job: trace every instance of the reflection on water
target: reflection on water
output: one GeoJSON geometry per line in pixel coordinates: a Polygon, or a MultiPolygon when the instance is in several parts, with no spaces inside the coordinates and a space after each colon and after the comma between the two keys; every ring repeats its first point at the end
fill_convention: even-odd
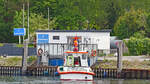
{"type": "Polygon", "coordinates": [[[37,77],[29,76],[31,77],[21,76],[15,76],[11,77],[7,76],[0,76],[0,84],[150,84],[150,80],[142,80],[130,79],[132,80],[126,79],[127,80],[121,79],[96,79],[93,81],[61,81],[60,82],[59,77],[37,77]]]}

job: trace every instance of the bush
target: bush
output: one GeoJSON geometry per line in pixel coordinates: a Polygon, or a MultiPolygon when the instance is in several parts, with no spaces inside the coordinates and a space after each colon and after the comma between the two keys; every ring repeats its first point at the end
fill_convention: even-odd
{"type": "Polygon", "coordinates": [[[125,42],[129,50],[129,54],[132,55],[143,55],[150,54],[150,39],[148,38],[138,38],[132,37],[127,41],[125,42]]]}
{"type": "Polygon", "coordinates": [[[38,58],[35,56],[30,56],[27,60],[28,63],[30,63],[36,60],[38,58]]]}

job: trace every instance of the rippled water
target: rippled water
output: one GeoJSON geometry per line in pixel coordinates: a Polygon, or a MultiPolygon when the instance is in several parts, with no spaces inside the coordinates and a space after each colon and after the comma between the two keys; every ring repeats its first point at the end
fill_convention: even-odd
{"type": "Polygon", "coordinates": [[[126,79],[128,80],[120,79],[94,79],[94,81],[61,81],[60,82],[59,77],[37,77],[29,76],[31,77],[21,76],[12,77],[6,76],[0,76],[0,84],[150,84],[150,80],[142,80],[130,79],[132,80],[126,79]]]}

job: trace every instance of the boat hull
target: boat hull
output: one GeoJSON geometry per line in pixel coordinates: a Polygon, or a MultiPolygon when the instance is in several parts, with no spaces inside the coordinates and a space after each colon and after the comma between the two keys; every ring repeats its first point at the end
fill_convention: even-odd
{"type": "Polygon", "coordinates": [[[73,74],[67,73],[69,74],[60,74],[60,80],[73,80],[86,81],[92,81],[93,79],[93,75],[85,74],[79,74],[71,73],[73,74]]]}
{"type": "Polygon", "coordinates": [[[93,79],[93,77],[95,74],[90,67],[71,67],[65,66],[61,66],[57,68],[57,72],[59,73],[61,81],[62,80],[79,80],[92,81],[93,79]]]}

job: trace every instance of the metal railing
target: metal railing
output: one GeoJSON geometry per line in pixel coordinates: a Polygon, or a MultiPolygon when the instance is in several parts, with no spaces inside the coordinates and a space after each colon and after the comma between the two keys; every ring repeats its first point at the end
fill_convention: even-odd
{"type": "MultiPolygon", "coordinates": [[[[69,51],[73,51],[73,47],[74,49],[73,44],[67,44],[53,43],[49,43],[47,44],[37,44],[37,52],[39,48],[40,50],[40,47],[43,51],[43,52],[47,53],[50,58],[55,58],[53,57],[58,58],[63,58],[64,54],[64,52],[69,51]]],[[[81,51],[86,51],[91,52],[93,48],[95,51],[97,48],[97,44],[81,44],[78,46],[80,52],[81,51]]]]}

